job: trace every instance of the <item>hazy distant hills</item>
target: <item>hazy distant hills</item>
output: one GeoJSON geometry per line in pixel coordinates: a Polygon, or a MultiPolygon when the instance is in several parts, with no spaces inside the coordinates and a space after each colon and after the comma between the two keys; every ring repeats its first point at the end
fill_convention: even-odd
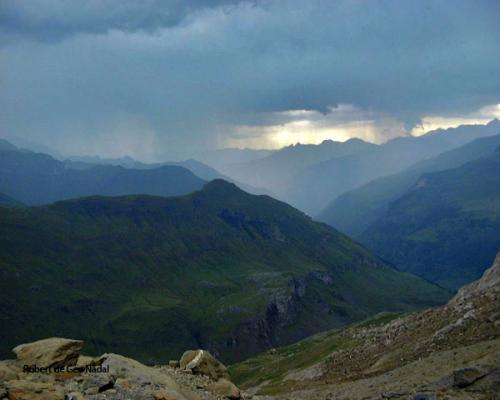
{"type": "Polygon", "coordinates": [[[374,179],[399,172],[413,164],[457,147],[478,138],[498,134],[500,130],[500,122],[495,120],[486,125],[466,125],[451,129],[435,131],[419,137],[401,137],[380,145],[375,145],[356,139],[345,142],[326,141],[319,145],[298,145],[285,148],[265,157],[226,166],[220,166],[219,170],[235,179],[256,186],[261,186],[270,190],[279,198],[295,206],[311,215],[315,215],[319,213],[340,195],[374,179]]]}
{"type": "Polygon", "coordinates": [[[225,173],[235,165],[261,159],[273,154],[276,151],[272,150],[239,149],[237,148],[225,148],[196,154],[193,158],[211,166],[221,172],[225,173]]]}
{"type": "Polygon", "coordinates": [[[15,151],[19,150],[17,147],[6,140],[0,138],[0,151],[15,151]]]}
{"type": "Polygon", "coordinates": [[[412,272],[448,288],[455,289],[479,277],[500,247],[500,149],[490,154],[456,168],[421,175],[411,188],[402,195],[388,204],[384,213],[367,227],[357,238],[377,254],[393,263],[403,270],[412,272]]]}
{"type": "Polygon", "coordinates": [[[363,233],[371,223],[384,216],[390,203],[406,194],[414,188],[422,174],[426,173],[435,172],[458,167],[468,162],[494,153],[500,145],[500,133],[498,135],[477,139],[467,144],[429,159],[417,163],[402,172],[374,180],[356,189],[351,190],[340,196],[325,209],[317,218],[333,226],[350,236],[357,237],[363,233]]]}
{"type": "Polygon", "coordinates": [[[252,185],[264,187],[274,192],[278,197],[291,203],[294,203],[294,199],[285,195],[293,181],[294,177],[302,171],[310,166],[335,157],[343,157],[354,154],[362,154],[378,146],[358,139],[352,139],[345,142],[340,142],[327,140],[318,145],[306,145],[300,144],[289,146],[277,151],[266,157],[257,159],[251,161],[232,164],[225,170],[221,170],[234,178],[252,185]]]}
{"type": "Polygon", "coordinates": [[[138,357],[142,360],[152,362],[177,357],[187,348],[207,348],[229,361],[240,359],[277,345],[290,343],[318,331],[350,322],[384,310],[409,310],[444,302],[450,294],[415,276],[398,271],[379,260],[358,244],[326,225],[314,222],[300,211],[267,196],[256,196],[245,193],[232,184],[216,179],[201,190],[181,197],[167,198],[146,196],[94,197],[64,201],[45,206],[18,209],[0,208],[0,262],[2,277],[0,281],[0,318],[10,329],[0,331],[0,353],[6,357],[13,345],[45,336],[80,337],[90,344],[90,350],[100,354],[104,349],[138,357]]]}
{"type": "Polygon", "coordinates": [[[0,193],[0,207],[20,207],[24,206],[22,203],[14,199],[13,198],[2,193],[0,193]]]}
{"type": "Polygon", "coordinates": [[[0,192],[12,197],[28,205],[44,204],[65,199],[93,195],[107,195],[111,196],[131,194],[147,194],[165,196],[169,196],[189,193],[202,187],[205,182],[187,169],[179,166],[165,166],[149,169],[130,169],[118,166],[106,165],[93,166],[89,168],[81,169],[70,168],[64,163],[45,154],[6,149],[0,151],[0,192]]]}
{"type": "Polygon", "coordinates": [[[149,169],[158,168],[164,166],[177,166],[185,168],[189,170],[198,177],[206,181],[210,181],[216,179],[223,179],[234,183],[244,190],[254,194],[272,194],[268,190],[251,186],[237,181],[222,174],[214,168],[194,159],[190,159],[177,162],[149,163],[144,163],[136,160],[128,156],[119,158],[103,158],[96,156],[75,156],[64,160],[65,165],[71,168],[80,169],[87,169],[93,166],[100,165],[109,165],[120,166],[132,169],[149,169]]]}
{"type": "Polygon", "coordinates": [[[418,137],[403,137],[392,140],[387,143],[374,148],[369,152],[354,154],[348,157],[334,159],[313,165],[296,176],[292,182],[288,191],[284,194],[284,198],[289,200],[291,204],[314,215],[320,212],[334,199],[347,191],[380,177],[399,172],[415,163],[462,145],[477,138],[500,133],[500,122],[496,120],[487,125],[466,126],[445,130],[440,130],[418,137]]]}

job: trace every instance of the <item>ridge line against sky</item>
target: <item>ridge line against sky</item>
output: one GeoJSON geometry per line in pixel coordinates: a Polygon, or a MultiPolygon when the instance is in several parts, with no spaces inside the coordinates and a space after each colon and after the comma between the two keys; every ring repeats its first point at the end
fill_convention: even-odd
{"type": "Polygon", "coordinates": [[[319,143],[324,139],[344,140],[353,137],[379,143],[401,135],[420,134],[437,128],[485,122],[500,116],[500,2],[492,0],[472,1],[321,1],[232,1],[228,0],[180,1],[89,0],[85,2],[56,0],[0,0],[0,136],[19,141],[41,143],[67,154],[97,154],[110,157],[128,155],[147,161],[185,158],[202,150],[229,147],[277,148],[296,143],[319,143]]]}

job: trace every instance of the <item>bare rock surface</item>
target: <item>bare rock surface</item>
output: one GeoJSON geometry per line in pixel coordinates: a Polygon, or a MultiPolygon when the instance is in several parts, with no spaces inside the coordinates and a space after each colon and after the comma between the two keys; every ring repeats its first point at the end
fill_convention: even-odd
{"type": "Polygon", "coordinates": [[[25,365],[35,365],[42,368],[51,367],[56,367],[76,364],[81,350],[82,350],[84,342],[80,340],[67,339],[63,338],[49,338],[30,343],[19,345],[12,350],[16,355],[19,362],[25,365]]]}
{"type": "Polygon", "coordinates": [[[0,361],[0,399],[17,400],[148,400],[208,400],[241,399],[241,392],[229,379],[229,374],[226,367],[206,351],[200,350],[191,353],[183,362],[184,369],[179,368],[178,363],[162,366],[147,366],[135,360],[117,354],[107,353],[97,357],[90,357],[79,354],[84,342],[68,339],[51,338],[22,345],[15,348],[17,360],[0,361]]]}
{"type": "Polygon", "coordinates": [[[236,400],[241,398],[241,394],[239,389],[231,382],[226,379],[222,378],[215,382],[214,382],[207,386],[207,389],[216,394],[225,398],[232,400],[236,400]]]}

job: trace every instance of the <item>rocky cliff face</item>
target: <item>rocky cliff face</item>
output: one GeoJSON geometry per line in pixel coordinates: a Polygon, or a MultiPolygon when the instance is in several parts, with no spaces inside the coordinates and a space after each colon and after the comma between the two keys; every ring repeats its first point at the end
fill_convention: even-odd
{"type": "Polygon", "coordinates": [[[311,338],[297,345],[277,350],[233,367],[232,371],[237,377],[237,382],[256,393],[265,394],[273,393],[278,395],[263,398],[309,399],[378,399],[382,398],[403,399],[497,399],[500,392],[500,252],[492,267],[486,271],[481,279],[461,289],[453,299],[444,306],[394,319],[387,323],[381,324],[387,317],[383,317],[336,332],[331,332],[311,338]]]}
{"type": "MultiPolygon", "coordinates": [[[[228,348],[238,352],[243,359],[272,348],[283,346],[296,342],[321,330],[325,330],[351,322],[350,317],[333,306],[328,300],[317,294],[317,289],[326,292],[332,289],[334,278],[328,273],[321,271],[313,271],[302,276],[290,278],[284,287],[269,290],[265,295],[268,299],[265,313],[262,318],[251,319],[238,324],[228,339],[223,343],[211,343],[206,346],[215,354],[227,353],[228,348]],[[305,309],[310,315],[305,315],[305,309]],[[298,327],[301,329],[292,329],[298,327]]],[[[338,299],[342,300],[341,296],[337,295],[338,299]]]]}

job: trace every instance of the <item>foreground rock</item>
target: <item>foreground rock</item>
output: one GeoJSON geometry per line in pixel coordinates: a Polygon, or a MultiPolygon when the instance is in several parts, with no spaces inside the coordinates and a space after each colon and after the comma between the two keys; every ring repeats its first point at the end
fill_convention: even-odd
{"type": "Polygon", "coordinates": [[[52,338],[17,346],[14,350],[17,360],[0,361],[0,399],[17,400],[125,400],[202,400],[241,399],[240,390],[230,381],[226,367],[206,351],[200,350],[186,353],[182,360],[183,370],[175,362],[173,366],[150,367],[132,359],[117,354],[107,353],[95,358],[86,356],[80,354],[84,342],[78,340],[52,338]]]}
{"type": "Polygon", "coordinates": [[[29,366],[36,366],[40,368],[58,367],[67,366],[72,366],[76,364],[84,343],[84,341],[60,338],[50,338],[26,344],[22,344],[14,348],[13,351],[16,355],[19,362],[29,366]]]}
{"type": "Polygon", "coordinates": [[[208,376],[214,380],[217,380],[221,378],[228,379],[230,378],[226,367],[216,359],[208,352],[204,350],[189,350],[184,353],[180,361],[180,368],[181,368],[194,374],[200,374],[208,376]]]}
{"type": "Polygon", "coordinates": [[[210,391],[225,398],[231,399],[232,400],[236,400],[241,398],[241,394],[239,389],[231,382],[226,379],[222,378],[217,381],[211,384],[207,387],[210,391]]]}

